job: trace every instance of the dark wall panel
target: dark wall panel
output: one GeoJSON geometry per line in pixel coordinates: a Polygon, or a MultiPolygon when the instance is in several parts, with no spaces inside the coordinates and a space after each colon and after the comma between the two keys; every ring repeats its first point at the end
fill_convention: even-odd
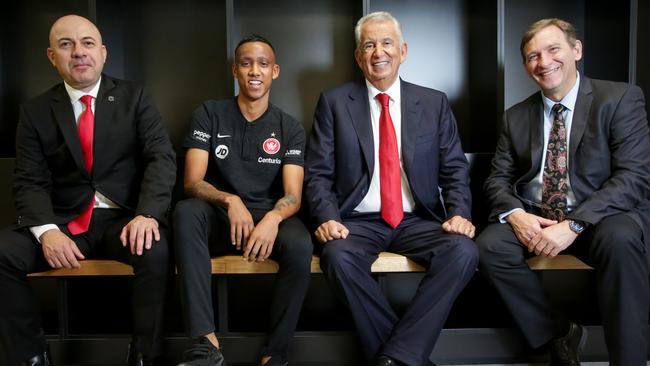
{"type": "Polygon", "coordinates": [[[226,59],[226,36],[227,32],[225,1],[198,0],[172,1],[158,1],[150,0],[134,2],[105,0],[98,2],[98,19],[101,27],[111,31],[105,36],[111,62],[105,68],[113,75],[144,82],[151,90],[170,133],[173,142],[180,153],[182,140],[187,131],[192,112],[205,100],[232,96],[232,79],[226,59]]]}
{"type": "Polygon", "coordinates": [[[46,50],[49,45],[48,35],[51,25],[58,17],[72,13],[90,17],[88,2],[68,0],[57,1],[37,0],[27,0],[25,1],[14,1],[4,4],[0,17],[0,99],[0,157],[13,157],[15,153],[15,128],[18,121],[20,104],[44,91],[61,80],[53,67],[47,58],[46,50]]]}
{"type": "MultiPolygon", "coordinates": [[[[360,4],[343,0],[315,0],[307,2],[295,0],[285,1],[279,7],[277,2],[255,0],[253,1],[234,1],[234,22],[232,30],[232,43],[234,47],[242,37],[253,33],[257,33],[269,39],[273,44],[276,51],[276,58],[281,67],[280,77],[274,81],[271,93],[271,102],[275,104],[302,122],[308,132],[311,129],[313,114],[320,91],[351,80],[356,77],[356,65],[353,58],[354,42],[353,26],[361,14],[360,4]]],[[[232,60],[232,50],[228,56],[232,60]]]]}
{"type": "Polygon", "coordinates": [[[530,24],[540,19],[556,17],[561,18],[572,23],[578,31],[578,38],[582,39],[584,35],[584,2],[570,2],[559,0],[550,0],[542,2],[534,1],[505,0],[504,26],[505,30],[504,45],[505,61],[504,100],[506,109],[528,97],[532,93],[539,90],[537,86],[528,76],[523,66],[519,47],[522,36],[530,24]]]}

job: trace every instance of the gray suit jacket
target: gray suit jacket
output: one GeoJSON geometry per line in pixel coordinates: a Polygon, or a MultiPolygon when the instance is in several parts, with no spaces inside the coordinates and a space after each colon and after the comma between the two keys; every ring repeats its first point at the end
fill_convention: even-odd
{"type": "MultiPolygon", "coordinates": [[[[567,217],[595,225],[608,216],[624,213],[634,220],[643,230],[645,243],[649,243],[650,227],[650,138],[643,93],[639,87],[630,84],[592,79],[582,76],[572,122],[569,151],[569,177],[578,205],[567,217]]],[[[520,195],[522,187],[540,171],[543,146],[542,96],[539,91],[506,111],[492,166],[490,177],[485,182],[484,189],[491,208],[490,221],[497,221],[499,214],[516,208],[531,209],[530,205],[520,195]]]]}

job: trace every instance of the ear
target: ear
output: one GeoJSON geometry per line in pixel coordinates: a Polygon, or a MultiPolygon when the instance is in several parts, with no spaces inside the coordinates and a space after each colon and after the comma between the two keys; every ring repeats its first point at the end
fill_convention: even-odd
{"type": "Polygon", "coordinates": [[[102,44],[102,51],[101,51],[102,53],[103,63],[105,63],[107,59],[107,50],[106,46],[102,44]]]}
{"type": "Polygon", "coordinates": [[[47,56],[50,61],[52,64],[52,65],[56,67],[56,64],[54,55],[54,51],[52,48],[48,47],[46,51],[47,56]]]}
{"type": "Polygon", "coordinates": [[[360,68],[362,68],[363,58],[362,53],[357,47],[354,52],[354,57],[357,64],[360,68]]]}
{"type": "Polygon", "coordinates": [[[233,76],[236,81],[237,78],[236,69],[236,65],[233,61],[233,63],[231,67],[233,76]]]}
{"type": "Polygon", "coordinates": [[[273,65],[272,74],[272,79],[277,79],[280,73],[280,65],[276,64],[273,65]]]}
{"type": "Polygon", "coordinates": [[[401,56],[401,62],[399,63],[403,63],[406,59],[408,52],[408,44],[405,42],[403,42],[403,43],[400,50],[401,56]]]}
{"type": "Polygon", "coordinates": [[[575,44],[572,51],[573,51],[574,55],[574,59],[576,62],[580,60],[582,57],[582,44],[580,40],[576,40],[575,44]]]}

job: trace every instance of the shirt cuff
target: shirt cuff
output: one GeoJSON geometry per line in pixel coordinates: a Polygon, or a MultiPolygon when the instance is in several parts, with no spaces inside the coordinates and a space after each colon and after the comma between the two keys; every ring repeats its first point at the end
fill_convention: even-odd
{"type": "Polygon", "coordinates": [[[520,211],[519,210],[523,211],[523,209],[521,208],[516,208],[501,214],[499,214],[498,219],[499,217],[499,222],[503,224],[508,222],[507,221],[506,218],[511,214],[516,211],[520,211]]]}
{"type": "Polygon", "coordinates": [[[29,228],[30,232],[34,235],[38,242],[41,243],[40,237],[47,231],[52,229],[59,230],[60,230],[57,225],[53,224],[46,224],[44,225],[37,226],[31,227],[29,228]]]}

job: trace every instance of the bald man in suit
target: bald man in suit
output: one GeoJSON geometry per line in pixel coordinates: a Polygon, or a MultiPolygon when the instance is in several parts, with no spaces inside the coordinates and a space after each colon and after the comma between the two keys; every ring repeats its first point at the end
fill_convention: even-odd
{"type": "MultiPolygon", "coordinates": [[[[80,16],[70,15],[58,19],[51,28],[48,57],[64,81],[22,105],[17,129],[14,183],[14,196],[18,217],[14,227],[0,232],[0,298],[12,300],[0,302],[0,333],[2,341],[11,358],[10,364],[36,366],[53,365],[45,341],[36,302],[26,278],[28,273],[54,268],[79,268],[85,259],[103,256],[131,264],[135,273],[132,301],[134,334],[128,365],[152,365],[161,354],[163,304],[169,268],[166,223],[176,171],[173,148],[150,96],[137,84],[101,74],[107,54],[100,32],[92,22],[80,16]]],[[[130,306],[116,298],[116,307],[130,306]]]]}

